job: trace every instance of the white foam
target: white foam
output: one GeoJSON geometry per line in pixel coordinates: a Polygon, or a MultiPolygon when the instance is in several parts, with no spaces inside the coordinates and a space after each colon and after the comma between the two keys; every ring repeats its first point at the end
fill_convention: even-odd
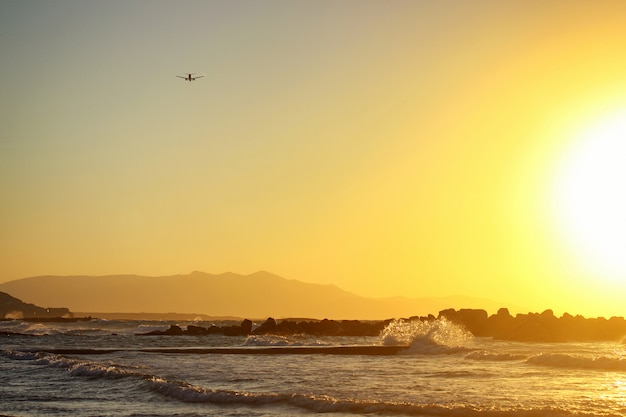
{"type": "Polygon", "coordinates": [[[297,340],[283,336],[273,335],[249,335],[242,344],[245,346],[307,346],[331,346],[332,344],[318,340],[297,340]]]}
{"type": "Polygon", "coordinates": [[[251,335],[246,338],[243,344],[245,346],[289,346],[294,344],[285,337],[274,335],[251,335]]]}
{"type": "Polygon", "coordinates": [[[468,343],[473,337],[470,333],[461,326],[450,321],[445,318],[441,318],[436,320],[430,321],[413,320],[409,321],[401,320],[395,320],[388,324],[383,330],[381,334],[381,340],[384,345],[408,345],[411,347],[402,353],[451,353],[465,350],[464,345],[468,343]]]}

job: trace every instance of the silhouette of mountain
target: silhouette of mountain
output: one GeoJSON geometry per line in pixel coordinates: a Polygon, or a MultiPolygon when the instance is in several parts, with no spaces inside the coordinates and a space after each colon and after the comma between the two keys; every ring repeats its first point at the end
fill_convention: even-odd
{"type": "Polygon", "coordinates": [[[465,297],[422,298],[416,299],[402,297],[382,298],[361,297],[332,285],[313,284],[285,278],[263,271],[245,275],[229,272],[215,275],[196,271],[189,274],[154,277],[131,275],[87,276],[43,276],[20,279],[0,284],[1,290],[43,305],[66,305],[73,311],[87,312],[91,314],[128,312],[133,313],[195,313],[216,316],[229,316],[259,318],[269,317],[294,317],[348,319],[381,319],[395,317],[407,317],[435,313],[446,308],[483,308],[495,312],[501,305],[487,300],[465,297]]]}

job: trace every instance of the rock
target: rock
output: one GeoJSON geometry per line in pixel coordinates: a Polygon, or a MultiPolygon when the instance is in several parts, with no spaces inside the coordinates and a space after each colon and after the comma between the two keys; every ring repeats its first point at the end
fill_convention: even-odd
{"type": "Polygon", "coordinates": [[[186,334],[189,335],[204,335],[209,334],[209,333],[208,329],[200,326],[190,325],[187,326],[186,334]]]}
{"type": "Polygon", "coordinates": [[[271,334],[275,332],[277,325],[277,324],[276,320],[271,317],[266,320],[257,328],[252,332],[255,334],[271,334]]]}
{"type": "Polygon", "coordinates": [[[476,336],[488,336],[487,325],[488,314],[485,310],[479,309],[462,309],[457,312],[455,309],[440,310],[439,317],[444,317],[451,321],[464,326],[469,331],[476,336]]]}
{"type": "Polygon", "coordinates": [[[247,335],[251,334],[252,330],[253,322],[248,319],[244,319],[241,324],[240,326],[242,335],[247,335]]]}
{"type": "Polygon", "coordinates": [[[168,328],[165,332],[165,334],[170,335],[181,335],[185,333],[183,331],[179,326],[175,325],[170,325],[169,330],[168,328]]]}

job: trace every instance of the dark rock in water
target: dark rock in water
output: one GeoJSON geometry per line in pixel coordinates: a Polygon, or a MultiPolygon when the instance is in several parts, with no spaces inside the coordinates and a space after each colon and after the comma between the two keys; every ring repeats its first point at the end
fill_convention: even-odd
{"type": "Polygon", "coordinates": [[[462,309],[458,311],[451,309],[440,311],[439,317],[444,317],[449,320],[456,323],[461,324],[475,336],[488,336],[486,325],[488,317],[488,313],[484,310],[480,309],[462,309]]]}
{"type": "Polygon", "coordinates": [[[249,335],[252,331],[253,323],[248,319],[244,319],[241,324],[240,326],[241,328],[241,333],[245,335],[249,335]]]}
{"type": "Polygon", "coordinates": [[[245,336],[251,334],[253,323],[249,320],[245,318],[239,326],[224,326],[220,327],[212,324],[209,328],[193,325],[188,325],[185,331],[180,327],[176,325],[172,325],[166,330],[157,330],[146,333],[138,334],[138,335],[143,336],[166,335],[173,335],[198,336],[216,334],[222,334],[228,336],[245,336]]]}
{"type": "Polygon", "coordinates": [[[500,308],[496,314],[489,317],[486,325],[489,330],[490,328],[491,336],[497,339],[507,339],[511,338],[515,321],[515,318],[509,313],[508,309],[504,308],[500,308]]]}
{"type": "Polygon", "coordinates": [[[239,336],[244,335],[240,326],[226,326],[221,328],[221,333],[225,335],[226,336],[239,336]]]}
{"type": "Polygon", "coordinates": [[[277,322],[274,318],[270,317],[264,321],[261,325],[260,327],[262,328],[271,329],[275,328],[277,326],[277,322]]]}
{"type": "Polygon", "coordinates": [[[441,311],[439,315],[451,321],[462,325],[474,335],[484,337],[492,337],[496,339],[532,342],[555,342],[578,341],[622,340],[626,334],[626,320],[622,317],[613,317],[608,320],[604,318],[587,319],[581,316],[573,316],[567,313],[559,318],[555,316],[553,311],[549,309],[539,313],[517,314],[514,318],[506,308],[502,308],[494,315],[487,317],[487,313],[482,310],[459,310],[449,309],[441,311]]]}
{"type": "Polygon", "coordinates": [[[199,326],[192,325],[188,325],[187,327],[186,334],[191,335],[204,335],[209,334],[209,330],[206,328],[199,326]]]}
{"type": "Polygon", "coordinates": [[[383,329],[391,321],[362,322],[355,320],[348,320],[338,321],[326,319],[319,321],[304,321],[298,322],[290,320],[285,320],[277,323],[274,319],[270,318],[257,328],[252,331],[253,334],[274,334],[279,335],[302,334],[307,334],[317,336],[378,336],[383,329]]]}
{"type": "Polygon", "coordinates": [[[170,328],[164,332],[166,333],[164,334],[173,335],[181,335],[184,333],[182,329],[178,326],[176,325],[170,325],[170,328]]]}
{"type": "Polygon", "coordinates": [[[208,328],[188,324],[186,331],[176,325],[172,325],[166,330],[157,330],[137,335],[145,336],[158,335],[172,335],[176,336],[183,335],[194,336],[216,334],[222,334],[228,336],[246,336],[252,334],[271,334],[280,335],[307,334],[317,336],[377,336],[391,320],[371,322],[362,322],[355,320],[348,320],[338,321],[326,319],[321,321],[311,320],[297,322],[293,320],[284,320],[279,322],[270,317],[253,330],[253,323],[247,319],[243,320],[239,326],[212,326],[208,328]]]}

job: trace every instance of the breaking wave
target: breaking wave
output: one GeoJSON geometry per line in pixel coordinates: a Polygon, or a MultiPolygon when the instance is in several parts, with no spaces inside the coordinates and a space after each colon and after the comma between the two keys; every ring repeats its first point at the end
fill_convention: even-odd
{"type": "MultiPolygon", "coordinates": [[[[5,332],[11,334],[27,336],[54,336],[58,335],[79,336],[93,336],[117,334],[125,334],[132,335],[137,333],[137,326],[131,322],[127,323],[119,321],[111,321],[99,319],[93,319],[89,321],[63,322],[32,322],[15,320],[0,322],[0,332],[5,332]]],[[[163,328],[162,323],[158,328],[163,328]]],[[[151,326],[157,328],[156,325],[151,326]]]]}
{"type": "Polygon", "coordinates": [[[407,345],[410,347],[402,353],[429,353],[433,354],[444,353],[454,353],[468,350],[465,346],[473,337],[463,326],[452,322],[443,317],[432,321],[411,320],[413,321],[395,320],[389,323],[381,333],[381,340],[384,345],[407,345]]]}
{"type": "Polygon", "coordinates": [[[292,392],[254,392],[234,390],[225,390],[205,388],[185,381],[152,374],[141,368],[116,364],[111,362],[105,363],[65,357],[61,355],[47,353],[0,350],[0,356],[14,360],[29,360],[38,365],[67,371],[71,376],[89,379],[105,379],[115,383],[120,380],[133,386],[137,393],[143,391],[146,395],[155,394],[185,403],[204,403],[214,405],[271,406],[285,406],[317,413],[342,413],[359,415],[372,414],[380,415],[449,416],[492,417],[501,416],[524,417],[563,416],[572,416],[577,414],[564,409],[556,408],[534,408],[530,409],[514,408],[481,407],[473,404],[445,404],[338,398],[326,395],[315,395],[292,392]]]}
{"type": "Polygon", "coordinates": [[[310,395],[294,393],[267,393],[206,389],[183,382],[177,381],[170,381],[160,378],[153,378],[150,382],[150,389],[163,395],[185,402],[246,405],[252,406],[287,405],[318,413],[382,414],[427,415],[437,415],[441,416],[456,415],[470,416],[475,415],[485,416],[484,411],[472,405],[458,406],[446,406],[435,404],[421,404],[406,402],[392,402],[350,399],[342,399],[324,395],[310,395]]]}
{"type": "Polygon", "coordinates": [[[35,364],[55,368],[59,368],[67,370],[71,375],[92,377],[118,378],[131,375],[142,376],[143,374],[138,371],[138,368],[112,363],[102,363],[68,358],[61,355],[41,352],[30,352],[12,351],[2,350],[0,355],[15,360],[32,360],[35,364]]]}
{"type": "Polygon", "coordinates": [[[525,361],[530,364],[558,368],[562,368],[596,370],[609,371],[626,372],[626,358],[611,357],[603,356],[593,358],[557,353],[551,353],[549,354],[541,354],[530,357],[525,361]]]}
{"type": "Polygon", "coordinates": [[[64,330],[41,323],[33,323],[18,321],[9,321],[0,323],[0,331],[6,332],[19,335],[36,336],[44,336],[55,335],[64,333],[64,330]]]}
{"type": "Polygon", "coordinates": [[[349,399],[343,399],[325,395],[310,395],[295,393],[268,393],[207,389],[181,381],[175,381],[154,377],[148,381],[150,390],[159,394],[185,402],[202,403],[222,405],[242,405],[255,406],[284,405],[291,406],[317,413],[344,413],[360,415],[367,415],[374,414],[378,415],[441,416],[508,416],[541,417],[552,415],[561,416],[569,416],[573,414],[565,410],[543,409],[526,410],[522,409],[499,409],[494,408],[486,409],[470,404],[462,405],[446,405],[427,403],[401,402],[349,399]]]}

